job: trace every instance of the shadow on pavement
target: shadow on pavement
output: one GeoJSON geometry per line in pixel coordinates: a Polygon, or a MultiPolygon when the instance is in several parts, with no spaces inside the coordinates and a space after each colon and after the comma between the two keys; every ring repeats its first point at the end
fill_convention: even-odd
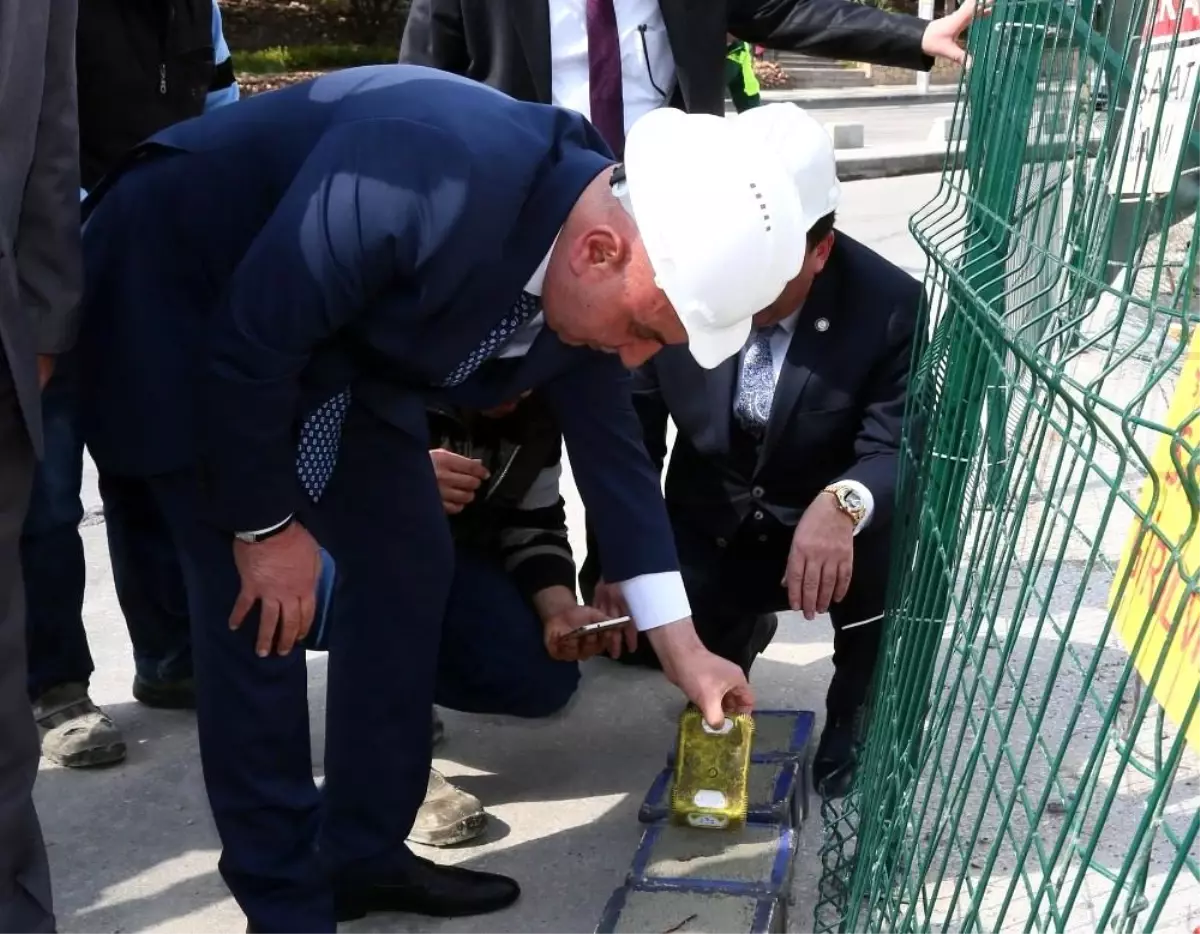
{"type": "MultiPolygon", "coordinates": [[[[513,875],[523,884],[524,896],[515,907],[497,916],[444,920],[380,914],[343,928],[352,931],[591,931],[611,891],[622,883],[640,835],[636,809],[672,745],[682,697],[659,673],[630,669],[600,659],[585,666],[579,695],[561,715],[536,722],[444,712],[447,737],[436,764],[454,781],[481,798],[493,817],[493,829],[477,844],[445,850],[417,849],[430,858],[513,875]]],[[[193,718],[189,715],[147,710],[129,701],[105,706],[125,732],[130,754],[125,764],[105,771],[75,772],[43,766],[36,794],[54,867],[60,931],[240,930],[245,922],[216,871],[219,846],[204,794],[193,718]]],[[[753,677],[762,707],[807,707],[821,711],[829,671],[827,623],[783,625],[778,642],[756,666],[753,677]]],[[[314,769],[320,772],[324,727],[324,658],[309,657],[314,769]]]]}

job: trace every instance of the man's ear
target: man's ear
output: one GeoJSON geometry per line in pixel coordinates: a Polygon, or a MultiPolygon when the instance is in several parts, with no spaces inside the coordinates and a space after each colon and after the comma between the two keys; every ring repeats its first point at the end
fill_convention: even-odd
{"type": "Polygon", "coordinates": [[[572,253],[572,267],[578,276],[589,270],[595,271],[620,269],[628,262],[629,252],[629,243],[613,227],[606,225],[599,225],[585,232],[577,241],[572,253]]]}
{"type": "Polygon", "coordinates": [[[834,244],[835,236],[835,232],[831,231],[813,248],[813,263],[814,275],[818,274],[823,271],[829,259],[834,244]]]}

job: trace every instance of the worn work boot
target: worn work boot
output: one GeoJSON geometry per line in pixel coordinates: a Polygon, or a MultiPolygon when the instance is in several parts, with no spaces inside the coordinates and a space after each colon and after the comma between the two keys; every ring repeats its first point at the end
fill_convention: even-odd
{"type": "Polygon", "coordinates": [[[443,775],[435,770],[431,770],[425,799],[419,810],[408,841],[430,846],[443,847],[456,845],[478,837],[486,829],[487,816],[479,799],[449,783],[443,775]]]}
{"type": "Polygon", "coordinates": [[[120,731],[110,718],[91,701],[86,686],[78,683],[69,683],[52,688],[36,699],[33,705],[34,715],[42,734],[42,755],[51,762],[69,768],[83,768],[114,764],[123,760],[126,754],[126,746],[120,731]]]}

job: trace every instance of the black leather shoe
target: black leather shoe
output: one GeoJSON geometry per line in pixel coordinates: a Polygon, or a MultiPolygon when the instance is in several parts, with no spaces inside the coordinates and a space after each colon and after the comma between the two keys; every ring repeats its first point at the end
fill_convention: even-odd
{"type": "Polygon", "coordinates": [[[188,678],[172,681],[152,681],[135,674],[132,691],[134,698],[143,705],[152,708],[177,710],[194,709],[196,705],[194,678],[188,678]]]}
{"type": "Polygon", "coordinates": [[[851,714],[829,715],[818,744],[812,767],[814,790],[823,797],[831,799],[844,797],[850,790],[857,762],[857,749],[861,732],[861,710],[851,714]]]}
{"type": "Polygon", "coordinates": [[[757,617],[745,653],[739,663],[749,681],[751,668],[757,659],[769,646],[775,637],[778,629],[778,619],[775,613],[761,615],[757,617]]]}
{"type": "Polygon", "coordinates": [[[521,893],[516,881],[504,876],[451,866],[442,866],[414,856],[412,864],[403,875],[389,881],[358,885],[340,885],[335,892],[335,911],[338,922],[353,920],[375,912],[402,912],[438,917],[463,917],[494,912],[512,905],[521,893]]]}

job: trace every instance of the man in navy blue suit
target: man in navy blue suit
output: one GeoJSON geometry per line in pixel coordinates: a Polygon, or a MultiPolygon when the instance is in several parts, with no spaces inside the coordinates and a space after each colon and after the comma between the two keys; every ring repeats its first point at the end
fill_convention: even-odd
{"type": "MultiPolygon", "coordinates": [[[[89,200],[85,234],[88,283],[81,346],[88,444],[102,469],[146,482],[179,544],[192,620],[200,739],[207,791],[224,847],[220,869],[255,930],[317,931],[377,909],[456,916],[502,909],[519,895],[513,880],[417,860],[403,845],[427,786],[438,637],[453,572],[453,547],[428,452],[427,404],[440,402],[484,409],[537,386],[559,423],[610,579],[617,581],[670,678],[713,724],[754,701],[741,669],[705,649],[695,633],[657,478],[641,440],[627,373],[666,344],[687,344],[700,364],[713,367],[743,346],[753,313],[775,298],[800,267],[793,245],[811,224],[782,162],[722,118],[665,111],[650,114],[630,132],[621,167],[584,118],[549,106],[521,103],[473,82],[409,65],[346,70],[179,125],[150,140],[89,200]],[[291,651],[313,620],[319,541],[338,565],[338,620],[329,657],[324,790],[313,784],[303,651],[291,651]],[[731,265],[746,276],[733,283],[722,272],[731,265]]],[[[598,619],[595,610],[571,607],[571,621],[598,619]]]]}

